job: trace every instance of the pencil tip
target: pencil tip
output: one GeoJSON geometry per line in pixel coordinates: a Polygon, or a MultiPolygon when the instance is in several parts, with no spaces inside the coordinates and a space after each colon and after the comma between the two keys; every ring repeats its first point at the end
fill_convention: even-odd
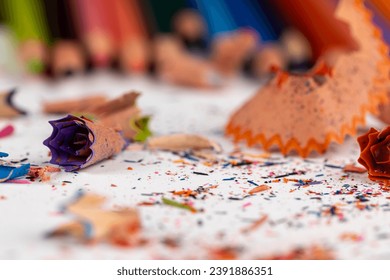
{"type": "Polygon", "coordinates": [[[71,69],[67,69],[63,71],[61,75],[61,76],[65,77],[69,77],[74,76],[75,72],[71,69]]]}
{"type": "Polygon", "coordinates": [[[37,59],[31,59],[31,60],[27,62],[27,70],[32,73],[36,74],[44,72],[45,68],[45,66],[43,62],[37,59]]]}

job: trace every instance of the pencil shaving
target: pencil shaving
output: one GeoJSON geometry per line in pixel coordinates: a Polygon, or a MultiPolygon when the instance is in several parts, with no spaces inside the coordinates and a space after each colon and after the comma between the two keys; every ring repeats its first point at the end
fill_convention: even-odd
{"type": "Polygon", "coordinates": [[[184,48],[177,39],[173,37],[166,36],[157,39],[155,45],[155,49],[156,67],[157,73],[161,79],[169,83],[187,86],[203,88],[214,88],[222,85],[222,79],[218,73],[207,60],[193,56],[185,52],[184,48]]]}
{"type": "Polygon", "coordinates": [[[221,151],[220,145],[204,137],[196,135],[188,134],[175,134],[171,135],[150,138],[147,145],[148,149],[155,149],[171,151],[178,152],[178,151],[197,150],[213,150],[217,152],[221,151]]]}
{"type": "Polygon", "coordinates": [[[390,126],[380,131],[376,130],[375,128],[371,128],[368,132],[358,137],[357,141],[358,141],[360,147],[361,153],[359,157],[358,162],[364,166],[367,170],[369,179],[376,181],[381,181],[388,185],[390,184],[390,153],[388,148],[389,144],[390,136],[390,126]]]}
{"type": "Polygon", "coordinates": [[[27,114],[26,113],[26,112],[16,107],[13,100],[16,93],[16,89],[14,89],[8,92],[0,92],[0,118],[12,118],[27,114]]]}
{"type": "Polygon", "coordinates": [[[306,157],[313,151],[324,154],[331,142],[342,143],[346,135],[352,135],[356,133],[357,125],[365,123],[365,116],[367,112],[377,112],[378,105],[386,100],[386,93],[389,88],[389,81],[387,77],[389,70],[389,61],[387,55],[387,48],[379,37],[376,27],[370,22],[368,13],[360,1],[340,1],[335,15],[349,24],[351,33],[361,48],[357,51],[338,52],[333,56],[332,67],[328,66],[326,61],[320,61],[312,71],[303,75],[280,72],[249,101],[231,117],[226,129],[227,134],[233,136],[235,141],[245,140],[249,146],[261,144],[265,150],[269,150],[276,145],[284,155],[294,150],[302,157],[306,157]]]}
{"type": "Polygon", "coordinates": [[[121,208],[117,210],[106,210],[102,208],[106,199],[101,196],[93,194],[81,194],[76,200],[66,206],[66,212],[75,216],[76,221],[63,225],[54,230],[48,234],[49,237],[72,236],[81,241],[88,242],[105,242],[119,246],[132,246],[137,244],[139,240],[139,232],[141,228],[141,223],[138,213],[135,209],[127,208],[121,208]]]}
{"type": "Polygon", "coordinates": [[[52,156],[50,163],[64,167],[66,171],[72,171],[87,167],[112,156],[120,152],[125,149],[127,144],[121,133],[113,129],[100,124],[96,123],[84,118],[79,118],[75,116],[69,115],[67,117],[49,122],[53,128],[52,135],[43,142],[50,149],[52,156]]]}
{"type": "Polygon", "coordinates": [[[102,96],[94,95],[96,96],[92,96],[79,99],[50,102],[43,103],[43,112],[49,114],[59,114],[76,113],[74,112],[81,113],[87,113],[92,111],[92,109],[97,107],[102,104],[103,104],[107,101],[106,97],[102,96]]]}
{"type": "Polygon", "coordinates": [[[29,177],[32,179],[38,179],[43,182],[45,182],[50,181],[51,177],[49,173],[54,173],[62,171],[60,170],[62,169],[50,166],[39,167],[37,166],[31,166],[27,175],[29,177]]]}

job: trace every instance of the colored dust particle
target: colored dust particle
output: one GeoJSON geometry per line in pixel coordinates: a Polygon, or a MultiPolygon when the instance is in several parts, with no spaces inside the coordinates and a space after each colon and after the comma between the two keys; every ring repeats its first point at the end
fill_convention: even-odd
{"type": "Polygon", "coordinates": [[[188,210],[192,212],[192,213],[196,213],[197,211],[196,209],[189,205],[177,202],[178,201],[171,200],[163,197],[162,200],[163,204],[178,208],[188,210]]]}
{"type": "Polygon", "coordinates": [[[8,125],[2,128],[0,128],[0,138],[4,138],[12,135],[13,134],[15,129],[14,128],[12,125],[8,125]]]}
{"type": "Polygon", "coordinates": [[[250,195],[261,192],[265,191],[270,189],[271,187],[266,185],[263,185],[256,187],[252,189],[248,192],[250,195]]]}
{"type": "Polygon", "coordinates": [[[265,223],[267,221],[268,217],[267,215],[264,215],[256,221],[251,225],[250,226],[243,229],[242,232],[244,233],[248,233],[255,230],[265,223]]]}

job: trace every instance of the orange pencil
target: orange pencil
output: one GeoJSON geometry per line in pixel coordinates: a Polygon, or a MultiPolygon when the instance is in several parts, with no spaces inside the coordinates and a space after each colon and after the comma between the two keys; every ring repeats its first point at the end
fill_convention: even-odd
{"type": "Polygon", "coordinates": [[[334,7],[330,1],[306,0],[296,0],[292,1],[288,0],[275,0],[274,2],[280,10],[284,16],[286,16],[296,28],[300,30],[310,42],[313,50],[314,58],[317,58],[329,51],[341,48],[344,49],[356,49],[358,46],[350,34],[348,25],[335,17],[334,12],[334,7]]]}

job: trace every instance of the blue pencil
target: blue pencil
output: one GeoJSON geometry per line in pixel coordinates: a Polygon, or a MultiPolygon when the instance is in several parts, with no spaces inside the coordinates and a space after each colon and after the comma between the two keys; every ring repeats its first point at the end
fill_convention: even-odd
{"type": "Polygon", "coordinates": [[[226,4],[236,23],[240,27],[249,27],[254,29],[261,35],[262,41],[273,41],[277,40],[278,36],[277,32],[274,29],[272,24],[260,5],[257,0],[246,0],[242,1],[230,0],[225,0],[226,4]]]}
{"type": "Polygon", "coordinates": [[[215,0],[211,1],[203,0],[196,0],[197,7],[204,17],[208,25],[209,37],[214,37],[218,34],[236,30],[238,26],[232,16],[226,4],[226,1],[222,0],[215,0]]]}

